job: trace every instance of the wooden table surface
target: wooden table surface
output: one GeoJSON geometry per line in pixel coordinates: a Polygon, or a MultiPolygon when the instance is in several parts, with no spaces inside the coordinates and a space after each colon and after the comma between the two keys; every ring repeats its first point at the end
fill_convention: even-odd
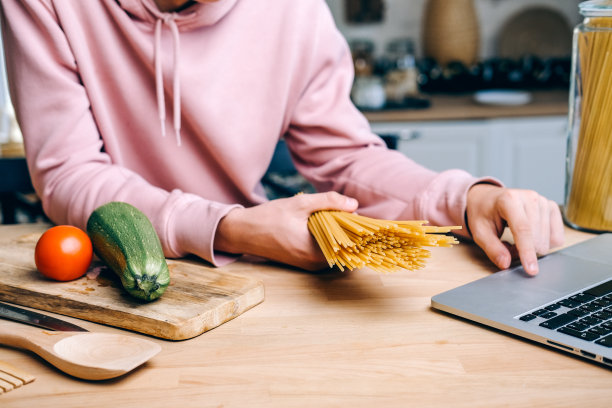
{"type": "MultiPolygon", "coordinates": [[[[589,362],[433,311],[430,307],[430,297],[438,293],[493,273],[495,269],[473,244],[463,243],[453,248],[436,248],[425,270],[382,275],[366,270],[343,273],[310,274],[256,262],[238,262],[225,269],[260,278],[265,284],[266,300],[239,317],[193,339],[175,342],[149,338],[162,346],[162,352],[136,370],[118,379],[99,382],[79,380],[63,374],[33,354],[0,346],[0,358],[36,376],[34,382],[0,396],[0,407],[200,407],[524,407],[609,407],[612,400],[612,371],[589,362]]],[[[70,318],[64,318],[93,331],[141,335],[70,318]]],[[[566,244],[582,241],[591,235],[567,229],[566,244]]],[[[14,232],[27,233],[28,225],[0,227],[0,235],[14,232]]]]}

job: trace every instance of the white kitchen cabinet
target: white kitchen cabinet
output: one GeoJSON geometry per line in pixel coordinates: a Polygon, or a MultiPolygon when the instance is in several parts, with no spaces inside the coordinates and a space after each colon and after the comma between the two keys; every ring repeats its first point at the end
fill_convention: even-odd
{"type": "Polygon", "coordinates": [[[509,187],[531,189],[559,203],[563,202],[565,173],[566,127],[567,120],[566,116],[548,116],[544,117],[521,117],[497,119],[463,120],[419,122],[372,122],[372,128],[375,133],[398,137],[398,150],[425,166],[438,171],[454,168],[461,168],[477,176],[495,176],[509,187]]]}
{"type": "Polygon", "coordinates": [[[511,187],[532,189],[559,203],[563,203],[565,180],[565,165],[567,130],[567,117],[550,117],[545,118],[516,119],[512,120],[507,119],[491,121],[491,130],[498,135],[499,144],[504,154],[500,157],[501,167],[505,171],[498,176],[511,187]]]}

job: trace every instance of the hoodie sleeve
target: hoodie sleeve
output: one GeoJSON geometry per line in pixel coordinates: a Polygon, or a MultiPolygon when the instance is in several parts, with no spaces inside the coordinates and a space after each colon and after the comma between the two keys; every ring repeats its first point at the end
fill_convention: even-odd
{"type": "Polygon", "coordinates": [[[491,178],[478,179],[462,170],[454,169],[437,173],[423,167],[397,151],[387,149],[383,141],[372,132],[366,118],[355,108],[350,99],[350,93],[353,77],[353,66],[349,48],[341,34],[337,30],[328,9],[320,6],[320,12],[315,21],[311,53],[304,76],[309,79],[295,108],[286,140],[298,169],[319,191],[334,190],[358,199],[360,203],[359,213],[379,218],[428,220],[433,225],[459,225],[464,227],[460,233],[467,236],[464,220],[467,192],[475,183],[484,182],[500,185],[499,181],[491,178]]]}
{"type": "Polygon", "coordinates": [[[78,67],[67,40],[57,19],[50,1],[2,0],[2,26],[11,96],[24,139],[27,162],[34,187],[42,202],[45,213],[57,224],[72,224],[84,229],[89,215],[98,206],[110,201],[123,201],[131,203],[147,215],[156,229],[167,257],[179,257],[191,252],[219,266],[235,258],[213,252],[213,240],[219,220],[235,206],[205,200],[198,196],[177,190],[167,191],[153,186],[136,173],[114,163],[104,151],[103,143],[90,107],[87,93],[80,81],[78,67]]]}

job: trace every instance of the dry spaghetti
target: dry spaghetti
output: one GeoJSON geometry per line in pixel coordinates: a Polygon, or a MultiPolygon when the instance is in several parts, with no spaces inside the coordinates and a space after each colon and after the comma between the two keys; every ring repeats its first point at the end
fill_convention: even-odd
{"type": "Polygon", "coordinates": [[[348,212],[329,210],[314,212],[308,219],[308,227],[318,244],[331,267],[336,266],[341,270],[345,268],[350,270],[365,267],[384,273],[394,272],[402,269],[415,270],[425,266],[425,261],[430,255],[430,251],[422,247],[432,247],[441,246],[448,247],[458,243],[454,236],[438,234],[461,228],[456,226],[446,227],[426,226],[427,221],[392,221],[375,219],[348,212]]]}

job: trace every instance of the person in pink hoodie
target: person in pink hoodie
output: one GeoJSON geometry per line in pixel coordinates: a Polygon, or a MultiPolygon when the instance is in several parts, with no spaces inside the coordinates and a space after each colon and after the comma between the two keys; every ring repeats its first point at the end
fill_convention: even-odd
{"type": "Polygon", "coordinates": [[[319,209],[357,210],[367,216],[394,219],[425,219],[436,225],[463,225],[462,234],[473,239],[499,268],[508,268],[515,248],[528,274],[537,274],[537,255],[563,242],[563,226],[558,206],[532,191],[508,189],[492,178],[478,179],[459,169],[436,173],[387,148],[349,98],[353,77],[351,54],[324,0],[268,0],[264,2],[240,0],[2,0],[2,26],[11,96],[22,132],[31,179],[51,221],[84,227],[91,211],[109,201],[127,201],[143,211],[154,224],[168,258],[194,254],[216,265],[223,265],[246,253],[311,270],[323,268],[327,263],[307,229],[307,216],[319,209]],[[280,137],[286,141],[297,170],[321,192],[268,201],[261,183],[280,137]],[[516,248],[507,246],[498,239],[506,225],[513,231],[516,248]]]}

